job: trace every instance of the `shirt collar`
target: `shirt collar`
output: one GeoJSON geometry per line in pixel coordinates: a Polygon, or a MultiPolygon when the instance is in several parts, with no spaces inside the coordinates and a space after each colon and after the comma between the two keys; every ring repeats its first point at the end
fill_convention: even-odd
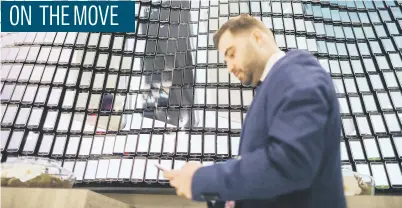
{"type": "Polygon", "coordinates": [[[261,76],[260,81],[263,82],[265,78],[276,62],[280,60],[280,59],[286,55],[286,53],[282,51],[281,51],[273,54],[268,60],[266,64],[263,72],[261,76]]]}

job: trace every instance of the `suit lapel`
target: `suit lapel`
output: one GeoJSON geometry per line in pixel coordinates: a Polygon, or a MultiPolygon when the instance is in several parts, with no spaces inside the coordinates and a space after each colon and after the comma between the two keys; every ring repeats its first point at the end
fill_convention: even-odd
{"type": "Polygon", "coordinates": [[[243,124],[240,136],[239,151],[239,155],[241,155],[242,149],[242,145],[244,138],[244,133],[246,129],[246,126],[248,122],[250,116],[248,115],[251,113],[253,105],[254,105],[256,99],[257,99],[259,88],[260,90],[260,84],[261,84],[260,82],[256,89],[256,94],[253,99],[251,103],[249,108],[248,108],[245,120],[244,119],[243,124]]]}
{"type": "MultiPolygon", "coordinates": [[[[257,85],[256,92],[256,94],[253,99],[252,102],[249,107],[247,113],[245,120],[244,119],[243,124],[240,135],[239,151],[239,155],[241,155],[242,151],[242,145],[244,138],[244,133],[247,127],[247,124],[250,116],[249,116],[252,110],[253,105],[259,94],[260,89],[261,91],[261,85],[264,83],[260,81],[257,85]]],[[[267,75],[264,80],[266,82],[270,82],[270,79],[272,79],[273,71],[274,70],[278,67],[282,61],[287,58],[287,55],[291,52],[288,52],[288,53],[273,65],[270,71],[271,71],[270,76],[267,75]]]]}

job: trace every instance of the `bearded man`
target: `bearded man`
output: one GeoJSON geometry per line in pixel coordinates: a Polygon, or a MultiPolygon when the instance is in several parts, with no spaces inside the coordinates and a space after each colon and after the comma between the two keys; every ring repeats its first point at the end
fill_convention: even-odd
{"type": "Polygon", "coordinates": [[[206,167],[193,163],[188,163],[180,170],[166,170],[163,175],[170,180],[170,184],[175,188],[178,195],[197,201],[208,201],[212,204],[240,208],[258,208],[263,207],[288,208],[346,208],[341,169],[340,151],[341,121],[338,101],[331,77],[308,51],[300,50],[291,50],[285,53],[278,48],[272,33],[263,23],[248,15],[241,15],[227,21],[214,36],[215,45],[224,56],[229,72],[233,73],[244,85],[256,86],[256,93],[246,116],[240,137],[239,158],[229,160],[225,162],[206,167]]]}

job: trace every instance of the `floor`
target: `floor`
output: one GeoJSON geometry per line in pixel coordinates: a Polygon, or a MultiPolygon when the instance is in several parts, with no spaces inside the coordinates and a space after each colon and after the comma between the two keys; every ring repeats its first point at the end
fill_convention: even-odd
{"type": "Polygon", "coordinates": [[[107,196],[134,206],[136,208],[205,208],[207,207],[205,203],[198,203],[187,200],[174,195],[160,195],[130,194],[103,194],[107,196]]]}
{"type": "MultiPolygon", "coordinates": [[[[207,208],[206,203],[197,203],[186,200],[177,196],[171,195],[155,195],[133,194],[103,194],[107,196],[126,203],[131,205],[136,208],[207,208]]],[[[402,203],[402,196],[351,196],[347,198],[347,207],[350,208],[400,208],[402,203]]]]}

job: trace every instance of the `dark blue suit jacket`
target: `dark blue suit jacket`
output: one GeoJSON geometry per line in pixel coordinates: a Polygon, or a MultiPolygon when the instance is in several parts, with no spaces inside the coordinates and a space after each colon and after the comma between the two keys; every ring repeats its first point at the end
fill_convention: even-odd
{"type": "Polygon", "coordinates": [[[192,186],[193,200],[200,201],[205,200],[205,196],[210,196],[219,201],[235,200],[238,207],[247,208],[270,207],[342,208],[346,207],[341,170],[340,152],[341,122],[337,97],[330,75],[324,70],[315,57],[306,51],[298,50],[291,50],[273,66],[273,67],[259,87],[245,119],[241,134],[240,151],[241,158],[229,160],[227,162],[200,168],[193,177],[192,186]]]}

